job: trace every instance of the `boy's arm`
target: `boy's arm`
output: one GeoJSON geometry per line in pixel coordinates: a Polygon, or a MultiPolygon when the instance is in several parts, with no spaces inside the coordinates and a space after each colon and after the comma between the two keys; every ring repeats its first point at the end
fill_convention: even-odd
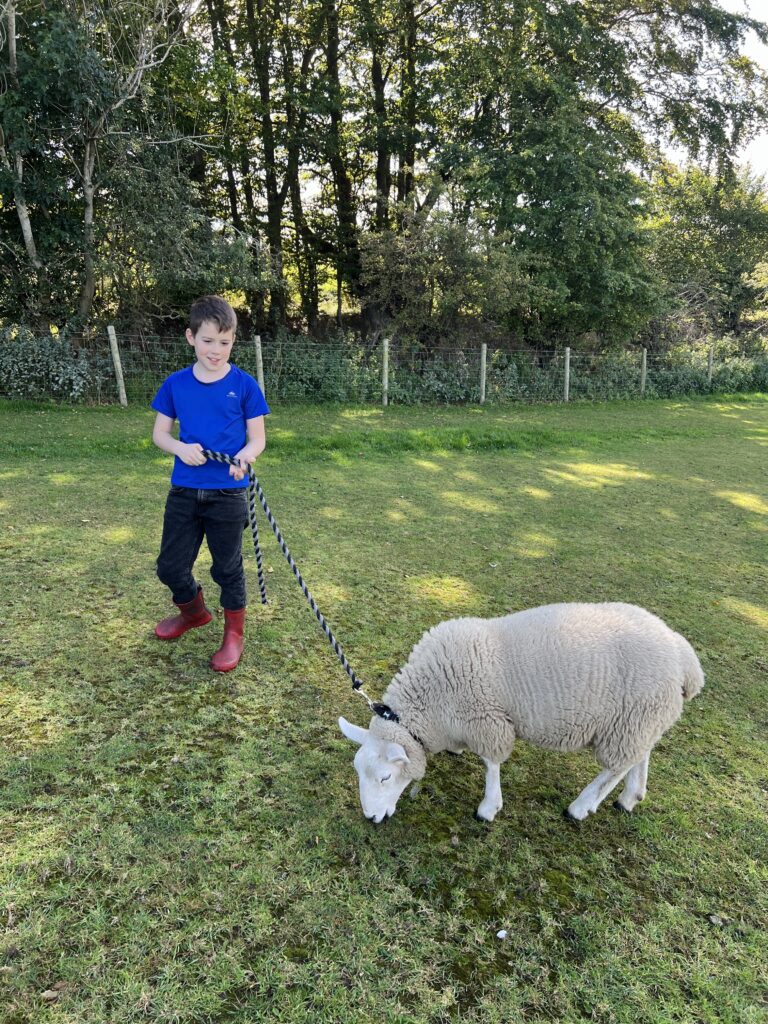
{"type": "Polygon", "coordinates": [[[174,419],[161,413],[157,413],[153,429],[152,438],[154,444],[164,451],[177,456],[187,465],[196,466],[203,465],[206,461],[201,444],[186,444],[175,438],[172,433],[174,419]]]}
{"type": "Polygon", "coordinates": [[[247,443],[234,457],[240,461],[241,468],[230,466],[230,474],[237,481],[241,480],[247,471],[247,466],[253,463],[258,456],[265,450],[266,442],[264,415],[246,420],[247,436],[247,443]]]}

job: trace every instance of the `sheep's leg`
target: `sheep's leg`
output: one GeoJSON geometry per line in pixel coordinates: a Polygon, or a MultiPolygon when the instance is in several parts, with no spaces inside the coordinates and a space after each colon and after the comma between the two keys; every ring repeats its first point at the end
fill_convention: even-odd
{"type": "Polygon", "coordinates": [[[648,770],[650,751],[644,758],[630,769],[626,777],[625,785],[619,798],[615,801],[614,806],[624,811],[631,812],[638,802],[642,801],[646,794],[648,770]]]}
{"type": "Polygon", "coordinates": [[[576,820],[583,820],[590,814],[595,813],[600,804],[630,770],[631,765],[624,769],[619,771],[607,769],[600,773],[578,796],[567,809],[567,815],[576,820]]]}
{"type": "Polygon", "coordinates": [[[483,757],[482,759],[486,766],[485,792],[484,797],[477,810],[476,817],[481,820],[491,822],[502,807],[502,799],[500,783],[500,764],[483,757]]]}

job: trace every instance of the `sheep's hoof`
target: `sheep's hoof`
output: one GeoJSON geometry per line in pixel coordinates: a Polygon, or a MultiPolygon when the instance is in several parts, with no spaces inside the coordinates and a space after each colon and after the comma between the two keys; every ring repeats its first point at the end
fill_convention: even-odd
{"type": "Polygon", "coordinates": [[[572,824],[576,825],[580,824],[582,819],[577,818],[570,813],[569,807],[565,807],[562,812],[562,817],[567,821],[572,824]]]}
{"type": "Polygon", "coordinates": [[[484,817],[480,815],[478,811],[476,810],[473,815],[474,819],[479,822],[486,825],[490,825],[494,819],[489,819],[484,817]]]}
{"type": "Polygon", "coordinates": [[[632,814],[631,810],[627,808],[618,800],[613,801],[613,807],[624,814],[632,814]]]}

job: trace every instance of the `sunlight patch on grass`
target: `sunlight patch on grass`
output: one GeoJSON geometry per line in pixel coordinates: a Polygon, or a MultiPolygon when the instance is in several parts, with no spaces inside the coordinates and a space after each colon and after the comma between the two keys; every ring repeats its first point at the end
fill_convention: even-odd
{"type": "Polygon", "coordinates": [[[49,704],[16,687],[10,686],[0,693],[0,741],[6,749],[31,750],[45,746],[60,739],[64,733],[64,727],[49,704]]]}
{"type": "Polygon", "coordinates": [[[454,576],[436,576],[413,576],[407,578],[407,584],[412,593],[419,597],[426,598],[437,602],[450,611],[457,611],[470,609],[477,606],[479,595],[477,589],[465,580],[454,576]]]}
{"type": "Polygon", "coordinates": [[[76,484],[80,481],[78,477],[75,473],[52,473],[47,475],[47,482],[56,486],[67,486],[76,484]]]}
{"type": "Polygon", "coordinates": [[[337,507],[327,506],[316,509],[316,514],[328,520],[337,521],[341,520],[344,514],[342,510],[337,507]]]}
{"type": "Polygon", "coordinates": [[[530,531],[520,534],[518,539],[512,546],[512,551],[520,557],[537,559],[550,557],[557,546],[557,540],[541,532],[530,531]]]}
{"type": "Polygon", "coordinates": [[[110,543],[124,543],[135,538],[135,531],[128,527],[115,527],[101,532],[102,539],[110,543]]]}
{"type": "Polygon", "coordinates": [[[15,471],[5,471],[0,474],[0,481],[7,480],[17,479],[28,475],[25,471],[19,470],[15,471]]]}
{"type": "Polygon", "coordinates": [[[747,511],[762,515],[768,515],[768,503],[758,496],[748,492],[726,491],[717,491],[714,496],[728,501],[734,505],[747,511]]]}
{"type": "Polygon", "coordinates": [[[498,504],[472,496],[462,492],[450,491],[444,491],[439,494],[442,499],[461,508],[471,512],[484,513],[495,513],[500,511],[498,504]]]}
{"type": "Polygon", "coordinates": [[[654,479],[652,475],[621,463],[607,464],[598,464],[582,462],[561,464],[565,467],[561,470],[553,469],[545,469],[544,474],[554,481],[560,481],[588,488],[598,489],[608,486],[618,486],[633,481],[654,479]]]}
{"type": "MultiPolygon", "coordinates": [[[[22,864],[27,872],[32,868],[39,868],[56,861],[61,855],[60,845],[63,843],[64,829],[57,825],[48,825],[41,823],[39,814],[32,812],[29,821],[16,815],[13,839],[13,844],[8,843],[4,852],[3,866],[11,867],[15,864],[22,864]]],[[[0,829],[0,839],[4,839],[6,828],[0,829]]]]}
{"type": "Polygon", "coordinates": [[[322,602],[324,606],[333,602],[340,604],[354,600],[352,593],[345,587],[335,584],[326,581],[318,585],[316,584],[313,590],[318,598],[318,603],[322,602]]]}
{"type": "Polygon", "coordinates": [[[423,519],[425,516],[425,512],[403,496],[400,496],[392,501],[394,511],[402,513],[406,519],[423,519]]]}
{"type": "Polygon", "coordinates": [[[740,599],[727,597],[723,599],[723,604],[741,618],[767,631],[768,631],[768,610],[740,599]]]}
{"type": "Polygon", "coordinates": [[[551,492],[542,488],[531,486],[527,486],[518,489],[519,493],[532,497],[539,500],[550,500],[553,496],[551,492]]]}
{"type": "Polygon", "coordinates": [[[381,419],[383,415],[383,410],[378,408],[362,407],[344,408],[340,413],[342,419],[356,420],[367,419],[381,419]]]}
{"type": "Polygon", "coordinates": [[[411,461],[413,465],[428,472],[437,473],[444,471],[445,468],[432,461],[424,459],[415,459],[411,461]]]}
{"type": "Polygon", "coordinates": [[[28,526],[25,532],[30,536],[38,537],[41,536],[48,536],[57,532],[54,526],[39,524],[34,526],[28,526]]]}

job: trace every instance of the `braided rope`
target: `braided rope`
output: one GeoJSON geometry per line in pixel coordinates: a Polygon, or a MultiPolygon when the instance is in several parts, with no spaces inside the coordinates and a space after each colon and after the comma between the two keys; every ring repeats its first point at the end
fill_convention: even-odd
{"type": "MultiPolygon", "coordinates": [[[[299,584],[327,639],[352,682],[353,689],[364,697],[372,709],[376,706],[362,689],[362,682],[351,667],[342,649],[317,605],[292,557],[266,500],[264,493],[252,467],[248,466],[249,489],[249,520],[251,527],[257,563],[262,603],[267,604],[266,593],[256,519],[255,495],[257,495],[282,552],[299,584]]],[[[226,464],[239,466],[238,461],[232,457],[223,453],[204,449],[203,454],[208,458],[226,464]]]]}

